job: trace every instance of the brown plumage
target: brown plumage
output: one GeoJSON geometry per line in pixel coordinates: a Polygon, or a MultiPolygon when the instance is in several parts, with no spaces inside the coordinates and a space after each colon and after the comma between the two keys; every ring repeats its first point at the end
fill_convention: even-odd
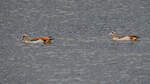
{"type": "Polygon", "coordinates": [[[113,35],[113,40],[121,40],[119,41],[123,40],[121,41],[126,40],[136,41],[139,37],[137,36],[131,36],[133,35],[119,37],[117,36],[116,32],[112,32],[109,34],[113,35]]]}
{"type": "Polygon", "coordinates": [[[140,37],[134,36],[130,36],[130,39],[136,41],[138,37],[139,38],[140,37]]]}
{"type": "Polygon", "coordinates": [[[25,40],[24,42],[27,43],[45,43],[43,44],[47,45],[51,44],[51,40],[53,40],[49,37],[42,37],[34,38],[30,40],[30,39],[29,35],[25,34],[22,36],[22,40],[26,39],[25,40]]]}

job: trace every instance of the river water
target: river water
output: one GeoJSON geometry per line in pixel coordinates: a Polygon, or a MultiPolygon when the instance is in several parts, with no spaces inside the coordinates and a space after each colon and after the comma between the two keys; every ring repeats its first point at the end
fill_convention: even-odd
{"type": "Polygon", "coordinates": [[[150,22],[150,1],[148,0],[83,0],[1,0],[0,7],[0,41],[0,84],[149,84],[150,82],[150,28],[149,30],[150,22]],[[56,39],[53,40],[51,45],[47,46],[40,44],[25,44],[21,39],[22,34],[29,34],[31,38],[43,36],[51,36],[56,39]],[[140,37],[138,41],[134,42],[118,42],[112,41],[112,37],[108,34],[114,30],[119,36],[126,35],[136,35],[140,37]]]}

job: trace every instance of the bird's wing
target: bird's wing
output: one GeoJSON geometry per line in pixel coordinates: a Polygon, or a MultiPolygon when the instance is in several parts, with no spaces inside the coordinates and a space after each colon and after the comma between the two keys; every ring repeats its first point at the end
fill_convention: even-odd
{"type": "Polygon", "coordinates": [[[51,38],[47,37],[40,37],[40,39],[45,40],[49,40],[51,38]]]}
{"type": "Polygon", "coordinates": [[[31,39],[31,41],[36,41],[40,39],[38,38],[35,38],[31,39]]]}

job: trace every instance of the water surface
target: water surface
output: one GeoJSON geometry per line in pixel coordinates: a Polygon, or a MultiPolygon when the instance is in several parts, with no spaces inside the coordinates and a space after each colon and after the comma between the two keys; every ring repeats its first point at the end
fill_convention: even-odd
{"type": "Polygon", "coordinates": [[[150,13],[149,9],[150,7],[150,2],[147,0],[133,0],[135,1],[127,0],[2,0],[0,4],[1,5],[0,12],[0,36],[1,34],[0,41],[1,45],[0,46],[0,84],[149,84],[150,80],[150,38],[149,40],[150,34],[149,25],[150,13]],[[49,47],[42,44],[24,44],[20,39],[23,33],[29,34],[32,38],[42,36],[51,36],[56,39],[52,43],[49,47]],[[125,35],[136,35],[140,36],[139,41],[135,42],[116,42],[111,40],[112,36],[107,35],[112,31],[116,31],[120,36],[125,35]]]}

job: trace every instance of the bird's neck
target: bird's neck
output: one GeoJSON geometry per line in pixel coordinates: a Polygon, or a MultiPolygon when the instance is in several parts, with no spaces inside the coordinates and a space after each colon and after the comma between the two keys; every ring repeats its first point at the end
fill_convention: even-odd
{"type": "Polygon", "coordinates": [[[25,37],[26,41],[31,41],[30,38],[31,37],[25,37]]]}
{"type": "Polygon", "coordinates": [[[116,35],[118,34],[113,34],[113,40],[118,40],[120,38],[116,35]]]}

